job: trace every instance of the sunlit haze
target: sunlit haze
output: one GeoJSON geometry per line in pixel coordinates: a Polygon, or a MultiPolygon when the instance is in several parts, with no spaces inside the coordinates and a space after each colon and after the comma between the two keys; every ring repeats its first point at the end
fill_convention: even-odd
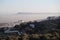
{"type": "Polygon", "coordinates": [[[26,21],[31,20],[42,19],[48,16],[60,16],[60,0],[0,0],[0,22],[6,22],[16,20],[22,20],[26,21]],[[17,15],[18,13],[19,12],[23,12],[21,13],[26,12],[30,13],[26,15],[27,14],[21,14],[17,15]],[[31,13],[37,13],[35,14],[29,14],[31,13]],[[40,13],[40,14],[39,15],[39,13],[40,13]]]}

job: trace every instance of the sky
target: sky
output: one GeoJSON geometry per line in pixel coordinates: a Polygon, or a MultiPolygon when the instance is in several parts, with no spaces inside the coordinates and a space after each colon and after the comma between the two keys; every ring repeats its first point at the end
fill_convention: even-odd
{"type": "Polygon", "coordinates": [[[10,21],[19,19],[19,18],[23,20],[29,20],[36,19],[43,18],[47,16],[55,16],[53,15],[58,16],[59,15],[60,17],[60,0],[0,0],[0,22],[4,21],[2,22],[7,21],[9,21],[10,19],[10,21]],[[19,15],[11,15],[9,14],[14,14],[19,12],[26,12],[30,13],[28,12],[37,13],[49,13],[47,14],[36,14],[38,15],[35,14],[31,15],[33,14],[25,15],[26,14],[19,15]]]}
{"type": "Polygon", "coordinates": [[[58,12],[60,12],[60,0],[0,0],[0,13],[10,13],[23,12],[31,12],[35,13],[46,12],[53,12],[51,13],[55,12],[53,13],[58,12]]]}

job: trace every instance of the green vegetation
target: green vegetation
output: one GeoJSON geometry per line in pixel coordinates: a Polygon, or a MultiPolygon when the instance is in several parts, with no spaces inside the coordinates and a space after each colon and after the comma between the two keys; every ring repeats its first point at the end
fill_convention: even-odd
{"type": "MultiPolygon", "coordinates": [[[[36,21],[31,22],[30,20],[30,22],[26,22],[22,23],[19,25],[15,25],[12,29],[12,30],[16,30],[21,33],[21,35],[17,34],[5,34],[4,31],[5,31],[4,28],[0,29],[0,33],[2,33],[4,34],[0,35],[0,40],[6,40],[4,39],[9,40],[60,40],[60,16],[58,17],[49,17],[45,20],[39,21],[40,22],[36,21]],[[2,31],[3,31],[4,32],[2,32],[2,31]]],[[[5,29],[8,30],[8,29],[9,28],[5,29]]]]}

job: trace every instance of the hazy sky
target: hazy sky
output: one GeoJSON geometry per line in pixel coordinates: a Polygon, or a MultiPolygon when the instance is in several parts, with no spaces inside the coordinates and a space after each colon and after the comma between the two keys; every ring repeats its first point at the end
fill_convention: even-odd
{"type": "Polygon", "coordinates": [[[14,21],[15,20],[21,19],[26,21],[26,20],[40,19],[40,18],[43,18],[48,16],[54,16],[55,15],[55,16],[58,16],[59,15],[60,16],[60,0],[0,0],[0,22],[14,21]],[[40,15],[38,14],[36,15],[36,14],[33,14],[33,15],[32,14],[26,15],[24,13],[23,15],[9,15],[9,14],[18,13],[19,12],[45,13],[45,12],[50,12],[48,14],[40,14],[40,15]],[[8,14],[8,15],[7,15],[8,14]]]}
{"type": "Polygon", "coordinates": [[[42,12],[60,12],[60,0],[0,0],[0,13],[9,13],[22,12],[39,12],[37,13],[42,12]]]}

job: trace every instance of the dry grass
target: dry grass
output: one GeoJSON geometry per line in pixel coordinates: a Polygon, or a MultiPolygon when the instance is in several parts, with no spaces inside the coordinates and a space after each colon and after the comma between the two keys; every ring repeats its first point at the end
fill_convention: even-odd
{"type": "MultiPolygon", "coordinates": [[[[59,33],[55,32],[55,34],[53,35],[49,33],[45,34],[30,34],[32,35],[26,34],[22,35],[22,38],[24,40],[29,40],[30,37],[35,38],[41,38],[39,37],[43,36],[48,40],[52,40],[50,39],[57,40],[60,38],[59,34],[60,35],[59,33]]],[[[19,35],[11,35],[9,36],[8,36],[8,40],[18,40],[18,38],[21,38],[19,35]]],[[[7,39],[7,37],[6,36],[2,36],[1,34],[0,39],[0,40],[4,40],[7,39]]]]}

